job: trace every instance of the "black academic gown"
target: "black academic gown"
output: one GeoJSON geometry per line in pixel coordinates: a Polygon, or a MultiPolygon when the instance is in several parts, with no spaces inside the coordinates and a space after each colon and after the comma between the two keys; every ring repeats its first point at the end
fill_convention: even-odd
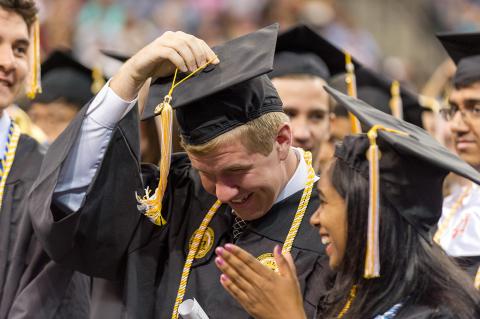
{"type": "MultiPolygon", "coordinates": [[[[129,318],[170,318],[187,252],[190,239],[215,199],[203,189],[198,174],[191,166],[186,154],[177,154],[173,156],[166,195],[163,204],[167,225],[162,227],[156,226],[138,212],[134,192],[141,193],[145,185],[155,186],[158,181],[158,170],[152,166],[145,166],[140,170],[137,111],[135,107],[121,122],[115,130],[100,168],[88,190],[81,208],[75,212],[69,212],[52,201],[52,195],[62,164],[78,135],[84,115],[80,114],[50,149],[31,195],[29,204],[41,212],[34,220],[35,229],[45,248],[54,260],[90,275],[103,277],[112,280],[121,280],[124,288],[124,301],[129,318]]],[[[232,241],[232,210],[226,205],[221,205],[210,224],[212,245],[206,249],[203,257],[194,260],[187,286],[187,291],[184,299],[195,297],[211,319],[220,318],[249,318],[248,314],[228,294],[219,283],[220,273],[214,263],[214,248],[232,241]]],[[[292,254],[295,260],[307,312],[311,318],[324,291],[324,279],[329,272],[318,232],[309,225],[309,218],[318,206],[318,197],[315,190],[296,238],[293,244],[292,254]]],[[[250,224],[236,243],[255,256],[271,253],[275,245],[283,243],[297,208],[301,191],[274,205],[264,217],[250,224]]]]}
{"type": "Polygon", "coordinates": [[[2,288],[0,292],[0,318],[23,319],[31,318],[42,319],[80,319],[87,318],[89,303],[89,278],[57,264],[52,261],[42,248],[33,231],[30,216],[27,211],[27,195],[38,174],[44,153],[43,147],[31,138],[21,134],[13,165],[7,180],[4,196],[4,204],[0,213],[0,244],[1,248],[0,263],[0,280],[2,288]]]}
{"type": "Polygon", "coordinates": [[[3,203],[0,213],[0,289],[0,317],[3,318],[11,303],[12,299],[15,296],[17,281],[13,289],[7,283],[12,266],[15,262],[16,255],[14,252],[19,237],[23,235],[22,226],[21,226],[23,218],[26,214],[26,203],[25,199],[30,188],[38,174],[43,157],[43,151],[36,141],[25,135],[21,135],[17,147],[14,161],[7,179],[3,196],[3,203]]]}

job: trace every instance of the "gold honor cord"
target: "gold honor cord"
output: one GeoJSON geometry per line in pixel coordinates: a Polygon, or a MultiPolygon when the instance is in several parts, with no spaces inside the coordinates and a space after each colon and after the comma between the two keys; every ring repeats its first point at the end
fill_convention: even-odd
{"type": "Polygon", "coordinates": [[[343,318],[348,311],[350,309],[351,305],[356,297],[357,293],[357,286],[355,285],[353,285],[350,291],[347,301],[345,305],[340,312],[337,317],[338,318],[343,318]]]}
{"type": "MultiPolygon", "coordinates": [[[[347,94],[352,97],[357,98],[357,92],[355,74],[355,68],[350,54],[345,51],[345,64],[346,70],[345,81],[347,88],[347,94]]],[[[358,134],[362,132],[360,123],[356,117],[349,111],[349,115],[351,130],[351,134],[358,134]]]]}
{"type": "MultiPolygon", "coordinates": [[[[453,217],[457,214],[458,210],[462,207],[464,199],[469,196],[471,192],[473,187],[473,183],[469,182],[467,186],[466,186],[452,206],[449,212],[445,217],[443,222],[438,226],[438,229],[434,236],[434,240],[437,244],[441,244],[441,239],[446,231],[453,217]]],[[[477,290],[480,289],[480,266],[474,279],[474,286],[477,290]]]]}
{"type": "MultiPolygon", "coordinates": [[[[202,221],[200,226],[195,233],[195,236],[190,246],[186,261],[183,269],[179,287],[171,319],[178,319],[178,309],[183,300],[185,293],[192,264],[201,241],[202,240],[209,223],[220,206],[221,202],[217,200],[208,212],[202,221]]],[[[292,245],[297,233],[310,199],[315,177],[314,171],[311,162],[311,152],[304,152],[304,158],[308,166],[309,172],[305,188],[290,229],[287,235],[285,243],[281,253],[286,252],[291,250],[292,245]]]]}
{"type": "Polygon", "coordinates": [[[440,242],[452,219],[456,214],[461,207],[462,207],[464,199],[470,195],[472,188],[473,184],[474,183],[470,182],[468,184],[463,190],[456,201],[454,203],[451,208],[449,212],[445,217],[444,221],[438,226],[438,230],[436,232],[434,236],[434,241],[438,244],[440,244],[440,242]]]}
{"type": "Polygon", "coordinates": [[[379,160],[379,150],[376,141],[378,134],[378,130],[380,130],[405,136],[409,135],[404,132],[388,128],[381,125],[374,125],[367,134],[370,144],[367,154],[367,158],[369,161],[369,199],[368,222],[367,240],[364,275],[366,279],[376,278],[380,276],[379,236],[379,199],[380,183],[379,160]]]}
{"type": "Polygon", "coordinates": [[[304,154],[304,158],[308,166],[308,175],[306,184],[296,213],[290,229],[288,233],[282,249],[283,254],[290,252],[295,238],[297,234],[302,221],[312,193],[315,175],[315,172],[312,165],[312,154],[307,151],[304,154]]]}
{"type": "Polygon", "coordinates": [[[173,80],[169,92],[164,98],[163,102],[158,105],[155,109],[155,115],[160,114],[161,118],[161,137],[160,135],[161,145],[160,174],[159,183],[153,195],[150,195],[151,191],[148,187],[145,190],[145,194],[142,198],[136,193],[136,199],[139,205],[137,206],[139,210],[143,211],[146,216],[155,224],[161,226],[166,224],[166,221],[162,215],[162,202],[165,190],[166,190],[171,160],[172,140],[172,128],[173,110],[171,105],[172,95],[174,89],[213,62],[216,58],[216,56],[201,66],[177,83],[176,83],[178,68],[175,71],[173,80]]]}
{"type": "Polygon", "coordinates": [[[9,132],[8,141],[5,151],[6,152],[2,161],[2,168],[0,172],[1,176],[0,181],[0,209],[2,208],[3,202],[3,198],[5,187],[6,182],[12,166],[15,157],[16,151],[21,133],[18,125],[12,122],[11,127],[11,131],[9,132]]]}

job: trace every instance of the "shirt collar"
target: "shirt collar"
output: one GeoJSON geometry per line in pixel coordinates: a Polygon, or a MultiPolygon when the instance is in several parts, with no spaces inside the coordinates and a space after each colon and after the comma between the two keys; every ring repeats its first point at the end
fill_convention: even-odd
{"type": "Polygon", "coordinates": [[[5,149],[7,144],[9,128],[11,123],[11,120],[5,110],[2,112],[2,116],[0,116],[0,158],[3,158],[4,152],[5,154],[5,149]]]}
{"type": "MultiPolygon", "coordinates": [[[[274,203],[275,204],[294,194],[299,191],[304,189],[308,176],[308,166],[304,158],[304,150],[300,148],[295,148],[291,147],[297,157],[298,163],[297,167],[293,175],[284,188],[279,194],[276,199],[274,203]]],[[[314,182],[318,181],[319,177],[315,176],[314,182]]]]}

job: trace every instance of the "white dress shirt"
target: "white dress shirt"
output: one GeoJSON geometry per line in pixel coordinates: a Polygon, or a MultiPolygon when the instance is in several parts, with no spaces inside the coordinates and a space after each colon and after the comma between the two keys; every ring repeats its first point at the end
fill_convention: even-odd
{"type": "Polygon", "coordinates": [[[9,128],[11,124],[11,120],[7,113],[5,111],[1,113],[3,114],[0,118],[0,160],[4,157],[8,139],[8,134],[9,128]]]}
{"type": "Polygon", "coordinates": [[[451,212],[453,214],[447,225],[446,229],[440,239],[440,244],[447,254],[454,257],[480,256],[480,186],[473,183],[471,190],[463,200],[460,207],[454,212],[452,210],[467,186],[459,186],[454,189],[451,195],[445,198],[442,212],[442,216],[439,221],[439,225],[442,225],[446,218],[450,218],[451,212]]]}

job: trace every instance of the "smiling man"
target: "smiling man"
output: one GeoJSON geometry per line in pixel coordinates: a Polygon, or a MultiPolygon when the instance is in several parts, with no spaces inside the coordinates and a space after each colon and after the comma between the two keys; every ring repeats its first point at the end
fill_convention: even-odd
{"type": "MultiPolygon", "coordinates": [[[[449,121],[455,149],[459,156],[476,169],[480,171],[480,48],[476,44],[480,43],[480,33],[466,33],[462,34],[445,34],[437,36],[457,66],[453,81],[454,87],[449,97],[450,108],[442,110],[445,119],[449,121]]],[[[454,188],[451,195],[445,199],[443,212],[435,238],[439,242],[449,255],[456,257],[457,261],[475,278],[475,286],[480,290],[480,190],[479,186],[470,182],[466,182],[454,188]]]]}
{"type": "Polygon", "coordinates": [[[52,259],[88,274],[120,282],[124,288],[123,301],[129,318],[177,318],[179,306],[183,300],[195,298],[210,318],[250,318],[240,305],[224,291],[218,279],[220,274],[214,262],[214,248],[232,241],[251,253],[266,267],[277,269],[271,252],[276,243],[284,244],[284,250],[292,252],[297,266],[306,311],[312,318],[325,290],[322,280],[327,274],[325,257],[316,232],[308,225],[308,220],[318,204],[318,198],[314,185],[317,181],[309,154],[292,146],[292,129],[275,88],[265,74],[271,70],[278,27],[274,25],[229,42],[213,51],[201,40],[181,32],[167,32],[133,56],[77,117],[51,147],[31,195],[30,206],[40,208],[41,214],[34,217],[36,231],[52,259]],[[154,85],[156,90],[166,96],[164,103],[156,107],[148,104],[143,113],[144,118],[161,115],[165,136],[159,177],[157,166],[139,166],[138,123],[138,110],[134,107],[139,90],[149,77],[160,78],[154,85]],[[170,104],[176,112],[185,153],[168,156],[170,104]],[[170,76],[177,67],[181,74],[170,76]],[[194,76],[186,78],[186,74],[197,71],[194,76]]]}
{"type": "MultiPolygon", "coordinates": [[[[25,200],[27,193],[38,173],[42,159],[41,147],[33,139],[20,133],[20,128],[14,123],[5,110],[12,104],[22,91],[29,71],[29,51],[32,40],[30,29],[36,18],[37,10],[34,1],[24,0],[0,0],[0,157],[1,161],[0,166],[0,317],[4,315],[10,304],[15,292],[17,282],[13,283],[11,270],[17,275],[23,270],[12,266],[18,259],[18,251],[14,252],[14,248],[18,243],[18,237],[22,231],[21,220],[26,215],[25,200]]],[[[23,267],[24,260],[20,263],[23,267]]]]}
{"type": "Polygon", "coordinates": [[[30,52],[34,40],[32,26],[36,19],[37,9],[33,0],[0,0],[0,156],[1,160],[0,168],[0,318],[18,319],[25,318],[51,319],[56,318],[86,318],[89,304],[89,278],[78,276],[72,277],[72,271],[57,265],[50,261],[34,235],[27,208],[27,194],[39,172],[44,150],[37,142],[28,136],[21,134],[18,125],[10,118],[5,110],[21,94],[31,67],[29,60],[30,52]],[[43,306],[39,312],[39,304],[43,306]]]}
{"type": "Polygon", "coordinates": [[[329,96],[323,88],[330,76],[344,71],[344,54],[309,27],[300,24],[280,34],[277,41],[274,62],[274,71],[269,75],[283,103],[284,112],[289,116],[292,128],[293,146],[302,148],[311,152],[314,160],[314,167],[317,172],[319,168],[319,156],[322,144],[330,139],[330,124],[335,119],[330,106],[331,102],[329,96]]]}

